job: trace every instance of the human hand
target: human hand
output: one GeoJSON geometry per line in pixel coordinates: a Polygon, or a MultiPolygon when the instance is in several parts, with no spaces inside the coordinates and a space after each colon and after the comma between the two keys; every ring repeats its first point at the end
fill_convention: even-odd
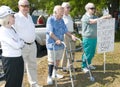
{"type": "Polygon", "coordinates": [[[61,42],[60,40],[56,40],[56,42],[55,42],[58,46],[59,44],[60,46],[61,42]]]}
{"type": "Polygon", "coordinates": [[[100,19],[109,19],[113,17],[109,14],[107,15],[105,15],[99,18],[100,19]]]}
{"type": "Polygon", "coordinates": [[[71,35],[72,40],[75,41],[76,41],[77,37],[76,37],[73,35],[71,35]]]}
{"type": "Polygon", "coordinates": [[[113,17],[109,14],[107,15],[106,15],[108,19],[113,17]]]}
{"type": "Polygon", "coordinates": [[[103,17],[103,18],[108,19],[112,18],[113,17],[109,14],[104,16],[103,17]]]}

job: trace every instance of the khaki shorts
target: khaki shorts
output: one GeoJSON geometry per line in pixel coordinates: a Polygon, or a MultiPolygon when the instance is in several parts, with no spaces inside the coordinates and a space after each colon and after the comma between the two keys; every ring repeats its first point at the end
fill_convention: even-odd
{"type": "Polygon", "coordinates": [[[63,53],[64,49],[60,50],[54,51],[53,50],[49,50],[47,51],[48,53],[48,61],[50,62],[54,62],[54,56],[55,58],[55,60],[61,60],[62,58],[63,53]],[[54,54],[55,52],[55,55],[54,54]]]}

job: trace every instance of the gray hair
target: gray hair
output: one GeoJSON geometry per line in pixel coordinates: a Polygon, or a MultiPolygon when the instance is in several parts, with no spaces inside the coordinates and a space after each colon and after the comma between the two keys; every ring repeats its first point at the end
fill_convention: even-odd
{"type": "Polygon", "coordinates": [[[0,25],[3,26],[7,26],[9,23],[9,19],[10,15],[8,15],[2,18],[0,18],[0,25]]]}
{"type": "Polygon", "coordinates": [[[85,5],[85,9],[86,11],[90,8],[92,8],[96,6],[92,3],[88,3],[85,5]]]}
{"type": "Polygon", "coordinates": [[[62,6],[58,5],[56,5],[53,10],[53,14],[56,14],[57,11],[59,11],[59,9],[64,8],[62,6]]]}
{"type": "Polygon", "coordinates": [[[27,0],[19,0],[18,3],[18,5],[29,5],[29,1],[27,0]]]}
{"type": "Polygon", "coordinates": [[[70,6],[70,3],[68,2],[63,2],[61,6],[63,7],[70,6]]]}

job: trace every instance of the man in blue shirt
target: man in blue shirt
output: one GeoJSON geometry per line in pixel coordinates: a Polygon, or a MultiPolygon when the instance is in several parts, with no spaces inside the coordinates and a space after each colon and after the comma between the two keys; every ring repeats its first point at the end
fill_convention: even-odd
{"type": "MultiPolygon", "coordinates": [[[[76,40],[76,37],[74,36],[69,32],[68,31],[68,30],[65,24],[64,23],[63,19],[62,19],[64,11],[63,7],[59,6],[61,5],[57,5],[54,7],[53,14],[53,15],[49,17],[47,21],[47,26],[46,24],[47,28],[46,39],[46,44],[48,55],[48,74],[47,83],[48,85],[52,85],[53,83],[52,77],[53,78],[55,77],[55,73],[53,68],[54,66],[54,57],[56,62],[56,66],[58,66],[63,54],[64,49],[64,45],[61,43],[64,39],[64,34],[66,34],[72,38],[74,40],[76,40]]],[[[56,74],[57,78],[63,78],[63,76],[58,74],[56,74]]]]}

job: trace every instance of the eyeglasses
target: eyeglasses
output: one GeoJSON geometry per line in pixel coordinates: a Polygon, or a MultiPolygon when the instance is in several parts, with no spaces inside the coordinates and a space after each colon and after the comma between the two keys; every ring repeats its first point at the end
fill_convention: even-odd
{"type": "Polygon", "coordinates": [[[69,9],[72,7],[69,6],[65,8],[69,9]]]}
{"type": "Polygon", "coordinates": [[[93,7],[91,8],[88,9],[95,10],[95,7],[93,7]]]}
{"type": "Polygon", "coordinates": [[[29,8],[31,6],[27,5],[19,5],[24,8],[29,8]]]}

